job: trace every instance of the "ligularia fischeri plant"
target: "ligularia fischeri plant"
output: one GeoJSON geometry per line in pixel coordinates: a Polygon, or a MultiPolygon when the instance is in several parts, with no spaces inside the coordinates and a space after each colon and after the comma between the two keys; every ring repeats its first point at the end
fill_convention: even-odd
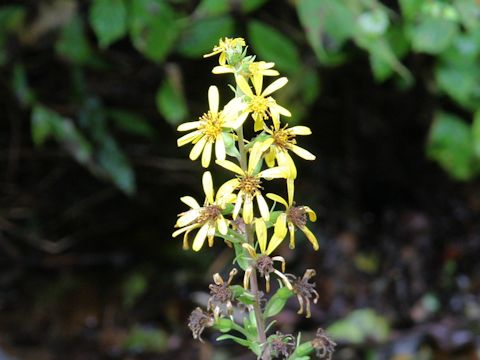
{"type": "Polygon", "coordinates": [[[214,276],[206,309],[196,308],[189,317],[189,326],[195,339],[202,341],[202,332],[211,326],[224,334],[216,340],[232,340],[252,351],[260,360],[275,359],[304,360],[314,358],[331,359],[335,344],[320,328],[314,339],[302,342],[300,335],[286,334],[271,330],[275,323],[270,319],[282,311],[288,299],[297,297],[300,314],[311,317],[311,302],[316,303],[319,297],[311,280],[315,275],[314,269],[307,269],[301,278],[286,272],[286,261],[274,252],[287,237],[290,248],[295,248],[295,233],[300,229],[316,251],[319,247],[316,237],[307,226],[309,221],[316,221],[316,214],[310,207],[295,204],[294,193],[297,170],[294,160],[298,157],[308,161],[315,160],[315,155],[297,145],[297,136],[311,135],[309,127],[282,124],[282,117],[291,117],[291,112],[278,103],[272,95],[288,84],[288,79],[279,75],[272,62],[256,61],[255,56],[247,55],[247,46],[243,38],[223,38],[207,57],[219,55],[219,65],[212,69],[213,74],[233,74],[233,98],[221,107],[219,88],[211,85],[208,91],[208,110],[198,120],[181,124],[177,130],[186,133],[178,139],[178,146],[191,146],[189,157],[193,161],[199,160],[205,169],[214,164],[231,174],[231,179],[215,188],[210,170],[201,176],[205,198],[202,203],[188,195],[180,199],[189,209],[179,214],[172,237],[183,236],[183,248],[198,251],[208,244],[211,248],[216,238],[221,239],[234,251],[234,267],[227,269],[228,275],[225,279],[217,272],[214,276]],[[264,193],[264,188],[271,181],[284,181],[285,194],[264,193]],[[248,141],[244,136],[244,128],[253,130],[255,136],[248,141]],[[243,278],[237,279],[237,267],[243,271],[243,278]],[[275,287],[270,283],[276,278],[275,287]]]}

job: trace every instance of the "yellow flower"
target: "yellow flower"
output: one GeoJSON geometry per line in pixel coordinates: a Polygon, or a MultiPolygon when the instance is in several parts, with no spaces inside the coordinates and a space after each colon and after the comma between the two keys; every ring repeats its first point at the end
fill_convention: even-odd
{"type": "MultiPolygon", "coordinates": [[[[261,61],[255,62],[251,61],[244,64],[237,72],[240,76],[251,77],[252,83],[256,83],[257,89],[262,87],[263,76],[278,76],[279,72],[272,69],[275,65],[273,62],[268,62],[261,61]]],[[[230,65],[221,65],[213,68],[212,73],[216,74],[235,73],[236,71],[235,67],[230,65]]]]}
{"type": "Polygon", "coordinates": [[[286,77],[282,77],[276,80],[268,86],[262,91],[263,81],[262,75],[258,75],[256,79],[252,79],[255,92],[254,93],[243,76],[236,76],[236,82],[241,91],[244,93],[247,99],[248,106],[246,112],[251,113],[254,120],[254,130],[257,131],[263,129],[265,120],[271,117],[274,122],[279,122],[279,115],[282,115],[290,117],[291,113],[283,107],[277,104],[275,100],[269,95],[281,88],[289,81],[286,77]]]}
{"type": "Polygon", "coordinates": [[[267,248],[267,228],[263,219],[255,219],[254,223],[255,225],[255,231],[260,249],[260,254],[257,254],[254,248],[249,243],[244,243],[242,246],[249,252],[252,262],[245,271],[244,278],[244,288],[248,288],[251,275],[254,268],[258,270],[261,276],[265,277],[266,285],[266,292],[270,292],[270,273],[275,273],[291,291],[293,287],[285,274],[285,261],[283,257],[279,256],[270,257],[270,255],[280,243],[275,239],[272,238],[267,248]],[[275,269],[273,265],[275,261],[281,262],[282,271],[275,269]]]}
{"type": "Polygon", "coordinates": [[[242,49],[246,44],[243,38],[231,38],[225,37],[224,39],[220,39],[219,44],[213,48],[212,52],[203,56],[208,57],[220,54],[219,61],[220,65],[225,65],[227,62],[227,55],[242,54],[242,49]]]}
{"type": "Polygon", "coordinates": [[[217,164],[237,174],[237,177],[228,181],[221,186],[218,191],[218,196],[228,196],[236,191],[238,191],[232,216],[235,221],[243,205],[242,217],[245,223],[250,224],[253,220],[254,216],[253,207],[253,200],[256,198],[261,217],[266,221],[269,219],[270,215],[268,206],[261,192],[261,188],[262,179],[286,178],[288,175],[288,169],[281,167],[273,167],[256,173],[256,169],[260,159],[250,156],[248,162],[248,168],[244,170],[232,162],[227,160],[216,160],[217,164]]]}
{"type": "Polygon", "coordinates": [[[206,197],[204,205],[202,208],[193,197],[189,196],[182,197],[181,201],[190,207],[191,209],[178,215],[179,217],[175,225],[180,230],[176,230],[172,235],[174,237],[184,233],[183,244],[183,249],[188,249],[188,237],[190,232],[194,230],[199,229],[194,239],[192,247],[194,251],[199,251],[208,237],[209,246],[213,246],[213,240],[215,235],[215,231],[218,230],[220,234],[225,235],[228,230],[228,221],[223,217],[222,212],[226,204],[233,201],[234,197],[230,196],[224,197],[218,195],[214,198],[213,183],[211,173],[207,171],[203,175],[202,179],[203,187],[206,197]]]}
{"type": "Polygon", "coordinates": [[[223,135],[225,129],[235,129],[242,125],[245,119],[244,115],[237,117],[238,111],[242,109],[240,99],[234,99],[225,106],[223,111],[219,111],[219,93],[216,86],[210,86],[208,93],[209,107],[209,111],[201,116],[198,121],[189,122],[181,124],[176,130],[183,131],[195,130],[178,139],[176,144],[180,147],[190,143],[194,144],[189,156],[193,162],[202,154],[201,162],[203,167],[208,167],[210,163],[213,145],[215,148],[215,154],[217,159],[223,160],[227,157],[223,135]]]}
{"type": "Polygon", "coordinates": [[[286,210],[285,212],[280,214],[277,219],[274,228],[274,234],[271,241],[278,242],[283,240],[287,233],[287,227],[290,234],[290,248],[295,248],[295,232],[296,228],[300,229],[306,236],[313,246],[314,250],[318,250],[319,246],[318,242],[314,234],[310,231],[306,225],[308,216],[309,220],[313,222],[316,221],[316,214],[309,206],[296,206],[293,200],[293,180],[289,179],[287,181],[289,189],[289,201],[288,203],[280,196],[271,193],[267,194],[268,198],[285,206],[286,210]]]}
{"type": "Polygon", "coordinates": [[[297,173],[295,164],[289,153],[289,150],[293,152],[302,158],[308,160],[315,160],[316,156],[304,149],[296,145],[296,141],[295,137],[298,135],[311,135],[311,130],[305,126],[295,126],[289,129],[288,124],[281,128],[280,129],[275,123],[274,126],[270,128],[264,128],[268,135],[264,140],[256,142],[252,148],[252,153],[255,153],[255,156],[259,156],[267,151],[265,158],[266,164],[271,167],[275,166],[275,158],[279,166],[287,167],[290,171],[290,178],[296,179],[297,173]]]}

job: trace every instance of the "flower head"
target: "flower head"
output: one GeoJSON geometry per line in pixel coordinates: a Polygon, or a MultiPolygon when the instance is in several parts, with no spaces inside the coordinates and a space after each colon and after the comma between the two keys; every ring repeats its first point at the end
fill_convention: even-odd
{"type": "Polygon", "coordinates": [[[233,307],[232,302],[234,295],[230,287],[231,282],[233,278],[237,273],[237,269],[235,268],[230,271],[228,280],[225,282],[221,276],[217,273],[213,275],[214,283],[209,285],[210,293],[210,297],[208,303],[207,310],[213,311],[216,318],[221,311],[220,306],[225,306],[227,310],[228,315],[232,316],[233,312],[233,307]]]}
{"type": "Polygon", "coordinates": [[[252,79],[255,92],[254,93],[243,76],[236,76],[236,82],[241,91],[244,93],[248,105],[245,111],[252,114],[252,118],[254,119],[254,130],[258,131],[264,128],[264,121],[271,117],[275,123],[279,121],[279,115],[282,115],[290,117],[291,113],[283,107],[277,104],[275,100],[270,95],[277,90],[283,87],[289,80],[285,77],[281,77],[262,90],[263,82],[262,74],[257,76],[258,77],[252,79]]]}
{"type": "Polygon", "coordinates": [[[273,238],[278,239],[275,241],[282,241],[285,237],[288,231],[290,235],[290,248],[295,248],[295,232],[297,228],[303,232],[312,245],[315,251],[319,249],[319,244],[314,234],[310,231],[306,225],[307,223],[307,218],[312,222],[316,221],[316,214],[309,206],[297,206],[293,201],[293,179],[287,179],[287,182],[289,190],[289,199],[288,203],[280,196],[271,193],[267,194],[268,198],[285,206],[286,210],[285,212],[280,214],[275,222],[273,238]]]}
{"type": "Polygon", "coordinates": [[[316,356],[322,359],[327,360],[331,360],[335,348],[337,344],[328,336],[322,328],[319,328],[316,333],[316,337],[311,341],[312,345],[316,352],[316,356]]]}
{"type": "Polygon", "coordinates": [[[315,284],[309,282],[312,277],[316,275],[315,270],[311,269],[307,269],[304,274],[301,278],[291,274],[287,274],[291,281],[293,287],[293,291],[296,295],[300,306],[298,314],[303,314],[305,306],[306,314],[307,318],[311,317],[311,312],[310,299],[313,298],[313,302],[316,304],[319,298],[319,294],[315,289],[315,284]]]}
{"type": "Polygon", "coordinates": [[[277,357],[281,356],[286,359],[290,356],[294,349],[295,349],[296,341],[294,336],[290,334],[282,334],[281,332],[277,331],[275,334],[270,336],[268,340],[269,340],[269,346],[272,356],[277,357]]]}
{"type": "Polygon", "coordinates": [[[194,339],[198,339],[203,343],[201,336],[203,332],[206,327],[212,327],[214,324],[214,319],[212,315],[198,307],[192,311],[191,316],[190,314],[188,322],[188,326],[191,330],[194,339]]]}
{"type": "Polygon", "coordinates": [[[255,227],[255,231],[260,249],[260,254],[257,254],[252,245],[245,243],[242,245],[248,252],[252,260],[252,262],[245,272],[244,279],[244,287],[248,289],[249,280],[254,268],[258,270],[260,276],[265,278],[266,286],[266,292],[269,292],[270,288],[270,274],[275,273],[284,283],[287,288],[292,289],[292,286],[284,273],[285,271],[285,261],[283,257],[279,256],[270,257],[269,255],[275,250],[279,243],[270,241],[270,242],[267,248],[267,228],[265,222],[260,217],[254,221],[255,227]],[[274,268],[274,261],[280,262],[281,264],[282,272],[274,268]]]}
{"type": "Polygon", "coordinates": [[[253,202],[256,199],[262,218],[267,221],[270,215],[268,206],[261,192],[262,186],[262,179],[286,178],[289,175],[287,169],[282,167],[275,167],[257,172],[257,166],[259,162],[260,158],[250,156],[248,162],[248,168],[244,170],[232,162],[227,160],[216,160],[217,164],[237,174],[237,177],[228,181],[221,186],[218,191],[219,196],[226,196],[231,194],[237,192],[235,204],[232,216],[235,220],[243,206],[242,216],[245,223],[250,224],[254,219],[253,202]]]}
{"type": "Polygon", "coordinates": [[[244,117],[240,118],[236,116],[239,108],[239,100],[232,100],[226,105],[223,111],[219,111],[219,94],[217,86],[211,86],[208,91],[209,111],[201,116],[198,121],[189,122],[181,124],[177,129],[179,131],[186,131],[195,130],[178,139],[176,144],[180,147],[190,143],[194,144],[189,156],[193,162],[202,155],[201,162],[203,167],[208,167],[211,159],[212,149],[215,146],[215,154],[217,159],[222,160],[226,159],[226,151],[224,139],[226,132],[233,128],[237,128],[244,122],[244,117]]]}
{"type": "Polygon", "coordinates": [[[220,54],[219,60],[219,64],[222,65],[232,62],[231,60],[236,60],[236,56],[241,55],[246,44],[243,38],[231,38],[225,37],[224,39],[220,39],[219,44],[214,47],[212,52],[203,56],[208,57],[220,54]]]}
{"type": "Polygon", "coordinates": [[[289,153],[291,151],[306,160],[315,160],[316,157],[308,151],[296,145],[296,135],[311,135],[311,130],[305,126],[295,126],[291,128],[288,128],[288,124],[281,128],[275,122],[273,127],[264,129],[268,135],[261,141],[256,142],[252,148],[252,152],[259,153],[260,155],[266,152],[265,160],[268,166],[271,167],[275,166],[275,160],[279,166],[287,167],[290,172],[289,178],[295,179],[297,175],[297,172],[295,164],[289,153]]]}
{"type": "Polygon", "coordinates": [[[184,232],[184,249],[188,249],[188,236],[191,231],[199,229],[194,239],[192,247],[194,251],[199,251],[208,237],[209,246],[213,246],[213,241],[216,229],[224,236],[228,230],[228,221],[223,217],[222,212],[226,205],[234,199],[231,196],[223,197],[218,196],[214,197],[213,183],[211,173],[207,171],[203,175],[203,187],[206,197],[204,206],[200,206],[194,198],[189,196],[182,197],[181,201],[188,205],[191,209],[180,214],[175,226],[181,228],[174,232],[172,236],[175,237],[184,232]]]}

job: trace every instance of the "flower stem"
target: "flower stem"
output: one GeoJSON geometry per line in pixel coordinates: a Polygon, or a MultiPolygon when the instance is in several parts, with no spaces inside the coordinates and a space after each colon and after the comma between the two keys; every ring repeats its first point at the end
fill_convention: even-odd
{"type": "MultiPolygon", "coordinates": [[[[271,360],[270,352],[267,346],[267,341],[265,327],[265,322],[262,313],[260,303],[260,296],[259,292],[257,272],[255,268],[252,269],[250,281],[250,288],[255,300],[253,305],[257,328],[258,335],[258,339],[262,349],[261,356],[261,360],[271,360]]],[[[240,156],[240,165],[243,170],[247,170],[247,156],[244,144],[243,127],[241,126],[237,131],[240,156]]],[[[252,224],[245,224],[246,240],[251,246],[255,247],[254,242],[253,229],[252,224]]]]}

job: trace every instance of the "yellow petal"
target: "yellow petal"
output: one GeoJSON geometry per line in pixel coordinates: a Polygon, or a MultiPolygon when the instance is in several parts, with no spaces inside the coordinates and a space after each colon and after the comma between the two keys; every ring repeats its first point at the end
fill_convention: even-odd
{"type": "Polygon", "coordinates": [[[228,181],[221,185],[217,192],[217,199],[220,199],[224,197],[229,195],[235,190],[239,183],[239,180],[235,178],[235,179],[228,180],[228,181]]]}
{"type": "Polygon", "coordinates": [[[225,168],[226,169],[243,176],[245,174],[244,172],[239,166],[228,160],[216,160],[216,164],[217,164],[225,168]]]}
{"type": "Polygon", "coordinates": [[[289,80],[285,77],[283,77],[276,80],[266,88],[265,89],[262,93],[263,96],[266,97],[274,92],[279,89],[283,87],[288,81],[289,80]]]}
{"type": "Polygon", "coordinates": [[[309,207],[308,206],[304,206],[304,210],[307,212],[310,221],[315,222],[317,220],[317,216],[315,212],[309,207]]]}
{"type": "Polygon", "coordinates": [[[246,96],[250,98],[254,97],[254,95],[250,87],[244,77],[240,76],[236,76],[235,78],[237,84],[240,89],[246,96]]]}
{"type": "Polygon", "coordinates": [[[243,243],[242,246],[244,248],[248,251],[252,259],[256,259],[257,257],[256,251],[255,250],[251,245],[247,243],[243,243]]]}
{"type": "Polygon", "coordinates": [[[193,161],[195,161],[200,155],[207,141],[205,137],[202,137],[193,147],[190,153],[189,158],[193,161]]]}
{"type": "Polygon", "coordinates": [[[275,223],[274,230],[274,232],[275,236],[283,240],[285,237],[287,233],[287,216],[284,212],[278,216],[278,217],[275,223]]]}
{"type": "Polygon", "coordinates": [[[295,227],[293,223],[289,222],[288,223],[288,228],[290,236],[290,243],[289,245],[290,249],[294,249],[295,247],[295,227]]]}
{"type": "Polygon", "coordinates": [[[198,127],[200,123],[199,121],[194,121],[192,122],[187,122],[182,124],[177,127],[177,131],[187,131],[195,129],[198,129],[198,127]]]}
{"type": "Polygon", "coordinates": [[[268,180],[276,178],[287,178],[289,174],[289,172],[288,168],[278,166],[272,168],[266,169],[262,171],[257,176],[262,177],[268,180]]]}
{"type": "Polygon", "coordinates": [[[175,226],[178,227],[183,227],[190,224],[194,221],[199,217],[200,213],[198,209],[194,209],[185,212],[179,217],[177,221],[175,226]]]}
{"type": "Polygon", "coordinates": [[[234,71],[231,67],[227,66],[216,66],[212,69],[212,73],[216,74],[233,73],[234,71]]]}
{"type": "Polygon", "coordinates": [[[226,158],[226,153],[225,146],[223,138],[223,136],[218,136],[215,142],[215,151],[216,159],[219,160],[225,160],[226,158]]]}
{"type": "Polygon", "coordinates": [[[315,155],[314,155],[308,151],[296,145],[291,145],[290,150],[292,151],[300,157],[306,160],[315,160],[315,155]]]}
{"type": "Polygon", "coordinates": [[[259,246],[260,246],[260,250],[262,254],[264,254],[266,249],[267,234],[267,230],[265,222],[261,219],[256,219],[255,222],[255,229],[259,246]]]}
{"type": "Polygon", "coordinates": [[[240,211],[243,201],[243,196],[239,196],[241,195],[237,196],[237,199],[233,210],[232,217],[235,220],[237,217],[240,211]]]}
{"type": "Polygon", "coordinates": [[[217,220],[217,226],[220,233],[220,234],[224,235],[227,234],[228,230],[228,223],[226,219],[222,216],[217,220]]]}
{"type": "Polygon", "coordinates": [[[255,117],[254,115],[254,131],[257,132],[262,130],[264,126],[265,125],[263,120],[262,117],[258,116],[258,114],[257,113],[255,117]]]}
{"type": "Polygon", "coordinates": [[[261,94],[263,83],[263,76],[260,74],[254,74],[252,78],[252,83],[253,83],[256,94],[259,95],[261,94]]]}
{"type": "Polygon", "coordinates": [[[271,113],[280,114],[284,116],[291,117],[291,114],[289,110],[275,103],[271,107],[270,105],[270,110],[273,112],[271,113]]]}
{"type": "Polygon", "coordinates": [[[281,166],[287,168],[289,173],[288,177],[291,178],[295,179],[297,176],[297,172],[295,164],[293,160],[287,151],[282,150],[277,152],[277,158],[279,166],[281,166]]]}
{"type": "Polygon", "coordinates": [[[211,142],[207,142],[203,150],[201,162],[203,167],[206,168],[208,167],[210,163],[212,150],[212,146],[213,146],[211,142]]]}
{"type": "Polygon", "coordinates": [[[197,130],[187,134],[181,137],[177,140],[177,146],[180,147],[185,145],[186,144],[191,142],[202,135],[202,131],[201,130],[197,130]]]}
{"type": "Polygon", "coordinates": [[[280,238],[278,237],[274,234],[270,240],[268,246],[267,251],[266,249],[266,254],[269,255],[280,245],[283,240],[283,238],[280,238]]]}
{"type": "Polygon", "coordinates": [[[280,203],[286,207],[287,209],[288,207],[288,206],[287,202],[283,198],[276,194],[272,193],[268,193],[266,196],[270,199],[276,202],[280,203]]]}
{"type": "Polygon", "coordinates": [[[275,70],[274,70],[267,69],[262,72],[264,76],[278,76],[279,74],[279,72],[275,70]]]}
{"type": "Polygon", "coordinates": [[[210,86],[208,92],[208,98],[210,111],[214,113],[218,113],[219,105],[219,95],[218,88],[215,86],[210,86]]]}
{"type": "Polygon", "coordinates": [[[288,179],[287,180],[287,185],[288,201],[288,205],[292,207],[294,195],[294,179],[290,178],[288,179]]]}
{"type": "Polygon", "coordinates": [[[287,130],[290,130],[288,131],[296,135],[311,135],[311,133],[312,133],[310,128],[306,126],[295,126],[287,130]]]}
{"type": "Polygon", "coordinates": [[[200,208],[200,206],[196,200],[193,197],[189,196],[183,196],[185,197],[181,197],[180,200],[187,205],[194,209],[196,209],[200,208]]]}
{"type": "Polygon", "coordinates": [[[312,243],[314,250],[318,250],[319,249],[319,245],[317,240],[315,236],[306,226],[299,227],[304,233],[309,241],[312,243]]]}
{"type": "Polygon", "coordinates": [[[177,230],[172,234],[172,237],[175,237],[184,232],[194,230],[192,229],[197,228],[200,226],[197,224],[193,224],[188,226],[177,230]]]}
{"type": "Polygon", "coordinates": [[[268,206],[264,198],[261,194],[257,194],[256,199],[257,199],[257,203],[260,211],[261,216],[263,220],[268,221],[270,217],[270,214],[268,206]]]}
{"type": "Polygon", "coordinates": [[[202,181],[203,189],[204,191],[209,204],[213,204],[214,202],[214,197],[213,182],[211,174],[209,171],[204,172],[204,173],[202,177],[202,181]]]}
{"type": "Polygon", "coordinates": [[[225,127],[229,127],[233,129],[237,129],[241,126],[243,125],[249,114],[248,112],[244,112],[240,114],[240,115],[230,122],[226,122],[225,125],[225,127]]]}
{"type": "Polygon", "coordinates": [[[254,217],[253,210],[253,200],[251,196],[245,196],[244,204],[243,207],[243,211],[242,215],[245,223],[248,224],[252,223],[254,217]]]}
{"type": "Polygon", "coordinates": [[[270,149],[265,156],[265,161],[268,167],[274,167],[275,165],[276,152],[274,149],[270,149]]]}
{"type": "Polygon", "coordinates": [[[199,251],[203,245],[207,236],[208,231],[209,227],[208,223],[202,226],[197,233],[195,237],[193,242],[192,249],[195,251],[199,251]]]}

